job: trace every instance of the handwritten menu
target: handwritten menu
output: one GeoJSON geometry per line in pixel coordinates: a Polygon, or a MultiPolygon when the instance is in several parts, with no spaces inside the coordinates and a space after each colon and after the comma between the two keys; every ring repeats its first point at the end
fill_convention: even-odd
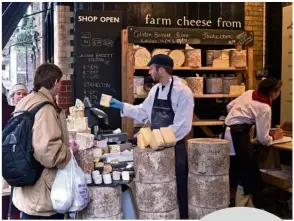
{"type": "Polygon", "coordinates": [[[205,29],[166,28],[142,27],[128,27],[128,41],[131,43],[136,43],[140,44],[144,43],[153,44],[191,44],[214,45],[245,45],[252,46],[254,43],[254,32],[251,31],[235,30],[205,29]]]}
{"type": "Polygon", "coordinates": [[[282,80],[283,84],[281,92],[281,112],[280,123],[282,124],[287,121],[293,122],[292,121],[292,83],[293,85],[292,78],[293,78],[292,71],[292,15],[292,5],[283,8],[283,12],[282,43],[282,80]]]}
{"type": "Polygon", "coordinates": [[[76,58],[75,67],[75,89],[75,98],[78,98],[82,100],[86,97],[88,97],[94,106],[104,111],[108,114],[110,127],[114,129],[120,127],[121,118],[120,117],[119,111],[112,109],[99,106],[100,97],[102,93],[110,95],[119,100],[121,100],[121,57],[120,48],[122,21],[122,15],[120,12],[112,11],[77,11],[75,19],[76,19],[76,34],[75,38],[76,42],[76,50],[75,54],[76,58]]]}

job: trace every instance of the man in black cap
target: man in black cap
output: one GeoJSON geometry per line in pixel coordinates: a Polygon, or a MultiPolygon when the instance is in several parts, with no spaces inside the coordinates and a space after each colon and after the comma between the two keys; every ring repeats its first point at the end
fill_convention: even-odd
{"type": "Polygon", "coordinates": [[[149,73],[157,84],[153,86],[144,102],[139,105],[134,105],[120,102],[113,98],[110,103],[111,107],[120,109],[122,113],[122,116],[130,117],[139,121],[144,122],[148,119],[151,123],[151,129],[158,129],[161,127],[172,127],[177,139],[177,143],[175,148],[176,166],[177,194],[181,219],[188,219],[188,209],[187,186],[188,169],[186,148],[184,142],[184,138],[191,131],[194,107],[194,98],[192,92],[188,86],[184,85],[178,77],[172,76],[173,66],[174,65],[173,61],[168,55],[159,54],[152,57],[152,58],[148,65],[150,68],[149,73]]]}

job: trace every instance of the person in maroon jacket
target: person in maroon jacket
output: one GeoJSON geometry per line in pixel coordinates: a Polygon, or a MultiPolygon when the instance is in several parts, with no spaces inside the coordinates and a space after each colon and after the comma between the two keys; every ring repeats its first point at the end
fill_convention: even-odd
{"type": "MultiPolygon", "coordinates": [[[[7,99],[6,94],[6,90],[3,84],[2,85],[2,131],[11,117],[11,115],[16,107],[14,107],[9,105],[7,99]]],[[[7,219],[9,206],[10,198],[10,192],[8,184],[6,182],[2,177],[2,219],[7,219]]],[[[14,219],[19,219],[20,217],[20,212],[12,203],[11,217],[9,218],[14,219]]]]}

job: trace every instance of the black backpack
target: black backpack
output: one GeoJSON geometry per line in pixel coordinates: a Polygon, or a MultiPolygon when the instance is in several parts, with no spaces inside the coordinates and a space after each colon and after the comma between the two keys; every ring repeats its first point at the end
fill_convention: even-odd
{"type": "Polygon", "coordinates": [[[47,101],[39,104],[31,110],[19,111],[14,112],[13,114],[19,113],[18,115],[13,117],[9,120],[2,133],[2,176],[7,182],[10,186],[20,187],[33,185],[39,179],[44,168],[33,156],[34,150],[32,144],[32,129],[33,127],[35,114],[45,105],[50,104],[53,106],[50,102],[47,101]]]}

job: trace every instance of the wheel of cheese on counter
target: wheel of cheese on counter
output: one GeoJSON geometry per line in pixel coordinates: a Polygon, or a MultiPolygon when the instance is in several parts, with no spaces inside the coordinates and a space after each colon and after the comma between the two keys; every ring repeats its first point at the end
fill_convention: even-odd
{"type": "Polygon", "coordinates": [[[153,213],[141,211],[139,209],[138,214],[140,220],[176,220],[180,219],[179,213],[179,209],[175,209],[170,211],[159,213],[153,213]]]}
{"type": "Polygon", "coordinates": [[[209,208],[193,207],[195,206],[188,205],[188,209],[189,219],[195,220],[199,220],[203,217],[218,210],[227,208],[228,207],[222,208],[209,208]]]}
{"type": "Polygon", "coordinates": [[[170,51],[170,49],[154,49],[151,54],[152,57],[158,54],[161,54],[168,55],[170,51]]]}
{"type": "Polygon", "coordinates": [[[135,66],[142,67],[147,66],[147,65],[151,59],[151,55],[149,51],[146,48],[140,47],[137,49],[135,49],[135,55],[134,53],[135,61],[135,66]]]}
{"type": "Polygon", "coordinates": [[[82,217],[86,217],[109,218],[110,217],[119,215],[122,211],[122,195],[121,186],[113,187],[107,187],[89,186],[89,203],[86,208],[82,211],[82,217]]]}
{"type": "Polygon", "coordinates": [[[201,49],[186,49],[185,52],[185,61],[184,66],[191,67],[201,67],[201,49]]]}
{"type": "Polygon", "coordinates": [[[185,55],[183,51],[181,50],[172,50],[172,52],[171,50],[169,54],[168,54],[170,58],[172,58],[174,62],[174,67],[179,67],[183,65],[185,61],[185,55]]]}
{"type": "Polygon", "coordinates": [[[169,148],[159,151],[154,151],[149,148],[143,150],[137,147],[133,151],[134,159],[134,163],[135,177],[136,181],[143,183],[154,183],[169,182],[175,179],[175,155],[174,148],[169,148]]]}
{"type": "Polygon", "coordinates": [[[175,180],[165,183],[158,183],[148,184],[137,182],[135,181],[134,185],[136,202],[137,206],[140,211],[156,213],[159,213],[173,210],[178,208],[177,195],[176,180],[174,179],[175,180]]]}
{"type": "Polygon", "coordinates": [[[215,176],[199,175],[195,175],[189,172],[188,177],[188,201],[189,205],[197,207],[206,208],[225,208],[229,206],[230,200],[230,194],[229,175],[219,175],[215,176]]]}
{"type": "Polygon", "coordinates": [[[230,155],[229,142],[225,140],[221,139],[205,138],[198,138],[196,139],[192,139],[188,140],[188,162],[189,172],[194,174],[207,175],[224,175],[229,173],[229,163],[230,155]]]}

